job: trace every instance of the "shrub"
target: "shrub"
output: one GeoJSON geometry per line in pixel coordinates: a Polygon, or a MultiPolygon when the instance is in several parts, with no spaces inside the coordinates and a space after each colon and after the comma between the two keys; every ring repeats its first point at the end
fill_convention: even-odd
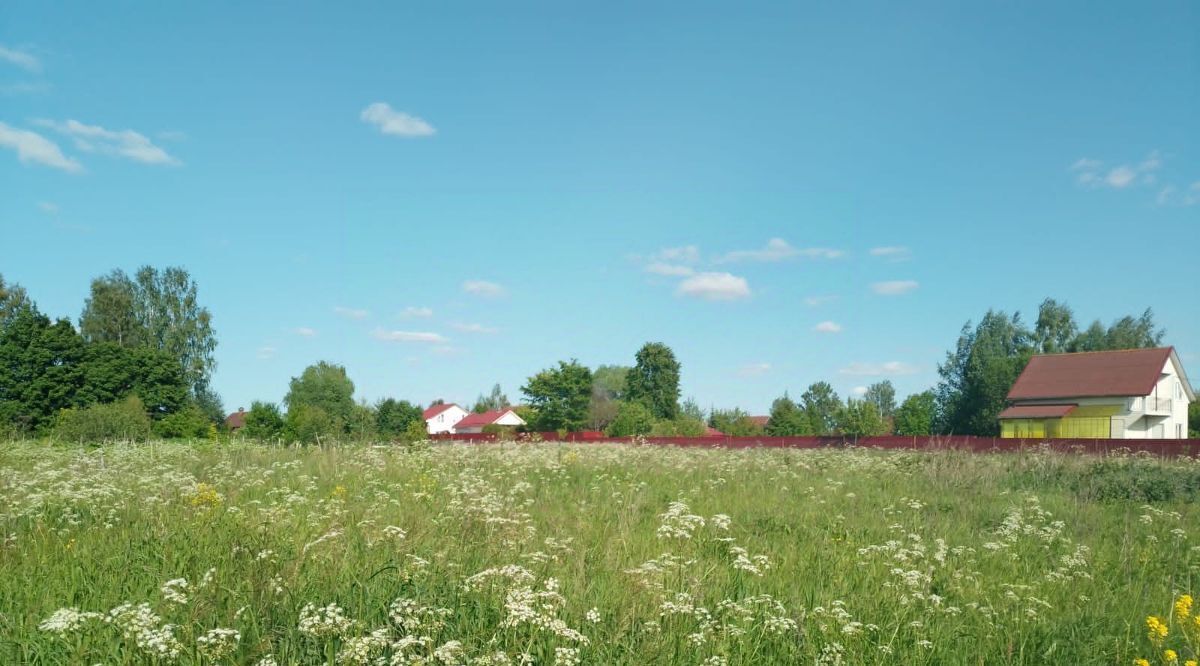
{"type": "Polygon", "coordinates": [[[501,439],[513,439],[517,431],[517,426],[494,424],[489,424],[482,427],[481,432],[485,434],[491,434],[496,435],[501,439]]]}
{"type": "Polygon", "coordinates": [[[1200,493],[1200,472],[1161,465],[1151,461],[1106,459],[1095,463],[1079,473],[1072,483],[1073,490],[1086,499],[1102,501],[1162,502],[1176,499],[1195,500],[1200,493]]]}
{"type": "Polygon", "coordinates": [[[245,416],[244,426],[241,431],[244,436],[255,439],[264,440],[276,439],[282,435],[285,427],[285,421],[278,406],[272,403],[254,401],[245,416]]]}
{"type": "Polygon", "coordinates": [[[156,436],[164,438],[209,438],[211,423],[203,411],[196,405],[192,404],[177,412],[165,416],[153,424],[153,431],[156,436]]]}
{"type": "Polygon", "coordinates": [[[81,443],[94,443],[116,440],[143,441],[150,437],[152,426],[142,401],[134,395],[121,402],[94,405],[86,408],[62,410],[58,416],[53,431],[55,436],[61,439],[81,443]]]}
{"type": "Polygon", "coordinates": [[[640,402],[629,401],[621,403],[617,411],[617,415],[609,424],[605,431],[607,435],[614,437],[621,437],[650,434],[655,424],[654,416],[648,408],[640,402]]]}
{"type": "Polygon", "coordinates": [[[335,422],[323,408],[306,405],[299,405],[288,410],[286,422],[285,433],[290,440],[308,443],[316,442],[323,438],[331,438],[340,430],[335,422]]]}

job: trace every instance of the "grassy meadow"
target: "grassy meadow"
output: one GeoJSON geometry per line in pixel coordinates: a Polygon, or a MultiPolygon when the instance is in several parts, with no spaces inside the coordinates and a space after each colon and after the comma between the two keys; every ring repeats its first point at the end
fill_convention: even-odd
{"type": "Polygon", "coordinates": [[[248,444],[151,444],[78,448],[32,443],[0,443],[0,663],[7,664],[961,664],[1130,664],[1142,657],[1154,664],[1190,661],[1200,626],[1183,595],[1200,590],[1200,462],[1131,456],[1102,459],[1041,452],[1002,455],[854,450],[714,450],[625,445],[516,444],[416,447],[273,448],[248,444]]]}

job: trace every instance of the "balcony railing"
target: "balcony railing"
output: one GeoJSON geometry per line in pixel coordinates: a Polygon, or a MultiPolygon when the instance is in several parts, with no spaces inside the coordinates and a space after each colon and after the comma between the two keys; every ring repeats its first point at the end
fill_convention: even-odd
{"type": "Polygon", "coordinates": [[[1170,414],[1173,409],[1172,399],[1160,398],[1149,396],[1144,398],[1144,411],[1147,413],[1165,413],[1170,414]]]}

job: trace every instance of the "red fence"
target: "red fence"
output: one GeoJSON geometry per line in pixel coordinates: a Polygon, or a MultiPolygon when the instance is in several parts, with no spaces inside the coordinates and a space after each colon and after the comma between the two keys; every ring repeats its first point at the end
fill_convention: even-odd
{"type": "MultiPolygon", "coordinates": [[[[984,452],[1019,451],[1042,447],[1064,452],[1103,454],[1119,452],[1143,452],[1161,456],[1200,456],[1200,439],[1009,439],[969,436],[881,436],[860,438],[799,436],[793,437],[772,437],[768,436],[734,437],[729,436],[616,438],[593,432],[570,433],[562,438],[555,432],[517,435],[517,441],[553,441],[576,442],[644,442],[648,444],[688,447],[747,448],[841,448],[852,446],[887,449],[931,450],[950,449],[984,452]]],[[[496,434],[440,434],[430,438],[437,441],[476,443],[497,441],[496,434]]]]}

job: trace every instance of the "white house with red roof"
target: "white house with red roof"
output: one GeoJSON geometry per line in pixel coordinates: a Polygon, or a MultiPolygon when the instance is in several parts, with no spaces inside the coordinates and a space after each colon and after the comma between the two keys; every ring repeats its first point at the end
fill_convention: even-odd
{"type": "Polygon", "coordinates": [[[490,425],[515,427],[525,425],[525,421],[510,408],[470,414],[455,425],[454,433],[481,433],[484,427],[490,425]]]}
{"type": "Polygon", "coordinates": [[[456,432],[455,426],[468,416],[469,412],[455,403],[444,403],[431,406],[423,411],[423,417],[427,425],[428,434],[452,433],[456,432]]]}

